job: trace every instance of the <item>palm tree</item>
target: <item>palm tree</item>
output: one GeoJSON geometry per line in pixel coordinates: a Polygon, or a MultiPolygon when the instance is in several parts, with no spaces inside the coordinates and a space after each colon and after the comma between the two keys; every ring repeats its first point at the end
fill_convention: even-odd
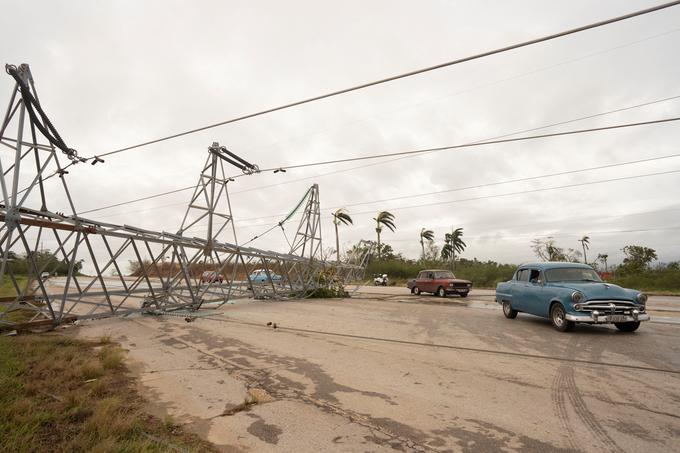
{"type": "Polygon", "coordinates": [[[422,228],[420,234],[420,242],[422,250],[422,256],[423,260],[425,258],[424,241],[424,240],[431,241],[434,239],[434,232],[431,230],[427,230],[429,229],[422,228]]]}
{"type": "Polygon", "coordinates": [[[589,242],[590,238],[587,236],[583,236],[582,238],[578,240],[582,244],[584,255],[584,263],[587,264],[587,257],[586,252],[589,248],[589,242]]]}
{"type": "Polygon", "coordinates": [[[383,226],[387,227],[390,231],[394,232],[396,228],[394,224],[394,215],[387,211],[380,211],[374,219],[376,222],[377,244],[378,246],[378,259],[382,258],[381,257],[381,246],[380,237],[382,230],[383,226]]]}
{"type": "Polygon", "coordinates": [[[598,256],[598,260],[600,260],[604,263],[605,267],[605,272],[608,272],[608,268],[607,264],[608,254],[599,254],[598,256]]]}
{"type": "Polygon", "coordinates": [[[458,228],[449,233],[445,233],[445,244],[442,250],[441,255],[444,260],[451,260],[452,266],[452,270],[455,270],[455,258],[456,252],[461,253],[466,248],[466,243],[462,240],[463,232],[463,228],[458,228]]]}
{"type": "Polygon", "coordinates": [[[340,262],[339,241],[338,226],[341,222],[343,225],[353,224],[353,220],[344,208],[340,208],[332,214],[334,218],[333,221],[335,227],[336,243],[336,258],[337,262],[340,262]]]}

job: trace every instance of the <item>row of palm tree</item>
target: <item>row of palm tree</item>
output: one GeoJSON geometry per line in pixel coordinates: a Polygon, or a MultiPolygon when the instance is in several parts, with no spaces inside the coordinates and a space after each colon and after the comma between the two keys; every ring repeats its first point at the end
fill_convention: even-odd
{"type": "MultiPolygon", "coordinates": [[[[387,228],[394,233],[396,227],[394,223],[395,217],[396,216],[388,211],[380,211],[375,218],[372,219],[376,221],[376,227],[378,250],[378,258],[381,259],[381,234],[385,226],[387,228]]],[[[353,224],[353,220],[345,208],[341,208],[332,213],[336,236],[336,260],[340,262],[339,234],[339,230],[338,228],[340,224],[345,225],[353,224]]]]}
{"type": "MultiPolygon", "coordinates": [[[[445,243],[441,251],[441,258],[445,261],[450,261],[453,269],[455,265],[456,252],[460,255],[466,247],[466,243],[462,240],[463,232],[463,228],[456,228],[450,233],[446,233],[444,241],[445,243]]],[[[424,244],[426,240],[430,242],[434,240],[434,231],[422,227],[420,234],[420,241],[422,252],[422,258],[425,259],[425,251],[424,244]]]]}
{"type": "MultiPolygon", "coordinates": [[[[450,233],[445,234],[444,245],[441,252],[441,257],[446,261],[451,261],[453,267],[455,264],[456,253],[461,254],[467,245],[462,239],[463,233],[463,228],[456,228],[450,233]]],[[[387,211],[380,211],[375,218],[372,219],[376,221],[377,244],[378,248],[377,252],[379,260],[381,257],[381,235],[384,227],[393,232],[396,230],[395,222],[395,215],[387,211]]],[[[336,260],[340,262],[339,231],[339,225],[353,225],[353,221],[346,209],[341,208],[332,213],[335,230],[336,240],[336,260]]],[[[422,228],[420,232],[420,241],[423,259],[425,256],[425,241],[429,242],[434,240],[434,233],[431,229],[422,228]]]]}

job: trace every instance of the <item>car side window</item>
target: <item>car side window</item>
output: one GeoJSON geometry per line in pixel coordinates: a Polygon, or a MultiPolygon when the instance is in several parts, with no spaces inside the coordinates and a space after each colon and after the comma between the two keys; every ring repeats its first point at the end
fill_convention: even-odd
{"type": "Polygon", "coordinates": [[[525,282],[529,281],[529,270],[527,269],[522,269],[517,272],[517,281],[521,281],[525,282]]]}
{"type": "Polygon", "coordinates": [[[428,273],[427,278],[430,279],[434,279],[434,273],[428,273]]]}
{"type": "Polygon", "coordinates": [[[541,283],[540,272],[539,270],[535,269],[531,269],[530,272],[529,281],[532,283],[541,283]]]}
{"type": "Polygon", "coordinates": [[[421,272],[419,273],[417,278],[420,279],[421,279],[425,278],[426,274],[425,272],[421,272]]]}

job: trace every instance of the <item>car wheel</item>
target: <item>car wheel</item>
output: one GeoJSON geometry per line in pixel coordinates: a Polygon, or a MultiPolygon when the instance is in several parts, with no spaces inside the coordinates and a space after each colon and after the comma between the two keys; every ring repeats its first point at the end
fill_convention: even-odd
{"type": "Polygon", "coordinates": [[[503,301],[502,308],[503,306],[503,312],[506,318],[513,319],[517,317],[518,311],[513,309],[510,302],[508,301],[503,301]]]}
{"type": "Polygon", "coordinates": [[[416,295],[420,295],[420,289],[416,286],[415,285],[412,289],[412,294],[416,295]]]}
{"type": "Polygon", "coordinates": [[[437,290],[436,295],[439,297],[446,297],[446,292],[444,288],[440,286],[437,290]]]}
{"type": "Polygon", "coordinates": [[[640,327],[640,322],[639,321],[637,322],[633,322],[615,323],[616,328],[621,331],[624,332],[633,332],[638,329],[639,325],[640,327]]]}
{"type": "Polygon", "coordinates": [[[574,322],[566,320],[566,313],[563,306],[559,303],[555,303],[552,307],[550,311],[550,316],[551,322],[554,328],[560,332],[564,332],[572,330],[574,326],[574,322]]]}
{"type": "Polygon", "coordinates": [[[468,292],[462,292],[458,294],[461,296],[459,297],[466,298],[468,296],[468,292]]]}

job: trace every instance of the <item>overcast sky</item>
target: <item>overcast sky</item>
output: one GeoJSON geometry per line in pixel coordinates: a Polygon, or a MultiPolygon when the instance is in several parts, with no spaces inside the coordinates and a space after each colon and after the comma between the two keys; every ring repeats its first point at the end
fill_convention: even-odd
{"type": "MultiPolygon", "coordinates": [[[[187,1],[68,1],[0,1],[0,54],[6,64],[30,63],[42,105],[68,145],[90,156],[296,100],[447,61],[652,6],[661,0],[597,1],[289,1],[285,2],[187,1]]],[[[323,160],[458,144],[680,95],[680,6],[553,41],[424,74],[111,156],[104,165],[72,167],[67,178],[78,212],[194,184],[207,156],[207,148],[214,140],[262,168],[323,160]]],[[[607,132],[446,151],[397,160],[369,161],[253,175],[230,184],[239,241],[244,242],[279,221],[315,181],[320,186],[324,246],[335,246],[330,211],[346,205],[355,225],[341,228],[342,248],[362,238],[375,240],[375,213],[387,209],[396,215],[397,232],[384,231],[382,240],[407,257],[417,258],[420,252],[419,233],[422,226],[434,230],[439,245],[450,228],[463,227],[467,246],[463,257],[516,263],[533,259],[529,244],[533,238],[553,235],[561,246],[579,248],[578,237],[591,236],[590,258],[607,252],[610,264],[621,261],[623,245],[636,244],[655,248],[661,261],[680,260],[680,173],[513,195],[521,191],[680,169],[680,157],[612,168],[391,201],[376,200],[460,188],[679,153],[680,124],[672,123],[607,132]]],[[[177,231],[190,191],[86,215],[91,218],[167,231],[177,231]]],[[[547,132],[680,116],[680,99],[543,130],[547,132]]],[[[278,230],[251,244],[265,249],[286,251],[286,240],[278,230]]],[[[50,210],[68,211],[53,179],[50,210]]],[[[0,89],[3,112],[14,83],[6,75],[0,89]]],[[[295,219],[286,230],[295,230],[295,219]]]]}

